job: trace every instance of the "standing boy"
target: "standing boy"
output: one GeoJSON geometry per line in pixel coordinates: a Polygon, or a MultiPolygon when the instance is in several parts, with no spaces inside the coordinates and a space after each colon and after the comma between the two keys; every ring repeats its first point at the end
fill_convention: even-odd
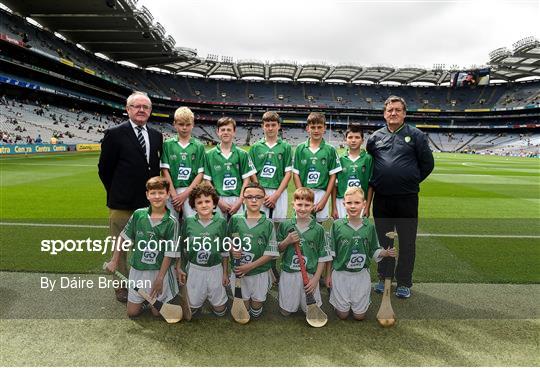
{"type": "MultiPolygon", "coordinates": [[[[178,222],[166,207],[166,202],[168,197],[169,185],[168,181],[161,177],[151,177],[146,184],[146,197],[150,203],[150,207],[137,209],[130,218],[120,235],[118,245],[122,241],[132,241],[129,263],[131,267],[129,274],[130,284],[151,284],[150,288],[140,288],[148,293],[153,298],[165,303],[172,299],[178,292],[178,286],[171,265],[171,258],[179,257],[179,253],[175,251],[174,246],[178,233],[178,222]],[[169,245],[159,241],[167,241],[169,245]],[[157,248],[152,241],[156,241],[157,248]]],[[[129,288],[127,300],[127,313],[129,317],[134,317],[142,313],[143,298],[133,288],[129,288]]],[[[107,269],[111,272],[117,270],[123,251],[119,246],[115,250],[112,260],[107,264],[107,269]]],[[[159,316],[159,312],[152,307],[152,314],[159,316]]]]}
{"type": "MultiPolygon", "coordinates": [[[[227,222],[222,216],[213,213],[214,209],[218,202],[219,198],[214,188],[205,182],[196,186],[189,196],[189,204],[197,213],[193,216],[186,218],[181,227],[180,236],[181,241],[187,255],[187,288],[191,306],[195,314],[207,299],[211,304],[214,314],[220,317],[226,314],[228,300],[225,288],[229,283],[228,272],[228,252],[223,251],[223,241],[227,234],[227,222]]],[[[177,274],[182,276],[181,263],[177,262],[177,274]]]]}
{"type": "Polygon", "coordinates": [[[173,125],[179,135],[166,140],[163,145],[163,153],[161,159],[161,164],[162,174],[168,181],[170,185],[170,198],[167,204],[175,216],[179,219],[179,212],[183,212],[183,219],[195,214],[194,210],[189,206],[188,199],[191,192],[203,179],[205,152],[203,144],[191,135],[194,125],[194,114],[188,107],[180,107],[175,112],[173,125]]]}
{"type": "Polygon", "coordinates": [[[244,202],[245,210],[244,214],[237,214],[232,217],[229,223],[228,233],[231,238],[235,233],[241,239],[242,250],[232,250],[231,253],[239,265],[235,266],[231,281],[234,286],[236,274],[243,275],[242,282],[242,297],[251,316],[257,319],[261,315],[268,291],[272,284],[270,273],[271,261],[279,256],[277,248],[276,237],[273,224],[261,210],[266,193],[263,187],[258,183],[249,183],[244,190],[244,202]]]}
{"type": "Polygon", "coordinates": [[[344,203],[347,213],[347,218],[335,220],[331,229],[330,243],[334,259],[327,273],[326,284],[331,289],[330,302],[334,307],[337,315],[340,319],[347,319],[351,310],[355,320],[363,320],[370,303],[371,280],[369,272],[370,260],[374,259],[377,263],[385,257],[395,257],[395,248],[384,249],[379,246],[375,228],[363,214],[366,204],[362,189],[358,187],[351,187],[346,190],[344,197],[344,203]]]}
{"type": "Polygon", "coordinates": [[[290,145],[277,136],[280,129],[280,117],[276,112],[268,111],[263,114],[262,121],[262,128],[265,136],[250,148],[249,154],[257,172],[257,179],[264,189],[266,193],[263,209],[267,217],[273,220],[282,221],[287,217],[288,201],[287,187],[291,177],[292,167],[292,150],[290,145]],[[272,216],[270,216],[270,210],[272,210],[272,216]]]}
{"type": "Polygon", "coordinates": [[[305,312],[307,308],[305,293],[313,293],[318,306],[322,305],[319,287],[319,282],[325,263],[332,260],[331,255],[327,246],[325,233],[323,227],[317,223],[311,215],[314,207],[314,192],[308,188],[299,188],[294,192],[293,203],[295,217],[280,224],[278,234],[278,248],[282,256],[282,271],[279,286],[279,300],[280,312],[286,316],[297,311],[299,307],[305,312]],[[300,268],[299,260],[295,252],[294,244],[299,242],[301,251],[309,278],[308,284],[304,286],[300,268]]]}
{"type": "Polygon", "coordinates": [[[308,140],[297,147],[294,155],[293,166],[294,181],[296,188],[305,187],[312,189],[315,195],[315,203],[313,208],[317,221],[324,221],[329,218],[329,200],[335,184],[336,174],[342,170],[341,165],[336,151],[334,147],[326,143],[323,138],[325,131],[325,118],[323,114],[319,113],[312,113],[308,116],[307,123],[307,131],[309,136],[308,140]]]}
{"type": "MultiPolygon", "coordinates": [[[[345,191],[350,187],[360,187],[364,193],[368,193],[368,185],[371,175],[373,166],[372,163],[372,158],[366,151],[361,148],[363,141],[363,131],[359,125],[349,125],[345,134],[348,150],[344,155],[340,157],[340,162],[342,169],[337,175],[337,183],[332,193],[333,201],[332,216],[334,219],[346,217],[346,211],[343,202],[345,191]]],[[[366,211],[371,207],[370,199],[369,197],[366,206],[366,211]]]]}
{"type": "Polygon", "coordinates": [[[233,143],[236,130],[236,123],[234,119],[227,117],[221,117],[217,123],[217,134],[220,140],[220,144],[208,152],[206,156],[204,172],[204,179],[211,183],[217,191],[219,197],[218,208],[217,208],[222,215],[227,218],[238,212],[242,204],[242,200],[241,196],[245,187],[250,181],[250,176],[256,174],[256,171],[247,152],[239,148],[233,143]]]}

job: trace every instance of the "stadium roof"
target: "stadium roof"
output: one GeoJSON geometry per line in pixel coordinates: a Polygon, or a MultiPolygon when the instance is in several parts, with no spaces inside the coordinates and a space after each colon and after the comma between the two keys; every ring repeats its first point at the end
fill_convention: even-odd
{"type": "Polygon", "coordinates": [[[180,62],[196,56],[196,51],[185,48],[175,48],[175,40],[170,36],[166,36],[164,27],[158,22],[154,22],[153,15],[143,6],[139,10],[136,6],[136,0],[87,0],[83,1],[61,0],[46,0],[42,1],[28,0],[0,0],[17,15],[31,18],[50,31],[59,33],[70,41],[81,45],[91,52],[104,54],[112,60],[121,61],[128,61],[143,67],[174,62],[180,62]]]}
{"type": "MultiPolygon", "coordinates": [[[[137,0],[87,0],[83,2],[68,0],[0,0],[5,5],[18,14],[24,17],[30,17],[51,31],[60,33],[70,41],[80,44],[90,51],[103,54],[116,61],[128,61],[143,67],[153,66],[167,70],[173,73],[193,73],[203,77],[226,76],[239,79],[246,78],[271,79],[282,78],[294,81],[301,79],[320,81],[336,80],[345,82],[368,81],[375,83],[390,82],[405,84],[424,82],[438,85],[450,81],[451,71],[464,70],[456,66],[434,65],[432,69],[416,66],[411,66],[399,68],[387,65],[364,66],[352,64],[329,65],[323,62],[308,63],[301,65],[293,61],[267,61],[245,60],[234,61],[232,57],[209,55],[205,58],[199,57],[196,50],[175,46],[175,40],[170,36],[166,36],[164,27],[158,22],[154,22],[153,16],[144,6],[139,9],[136,5],[137,0]]],[[[490,53],[487,65],[468,68],[468,69],[491,67],[491,79],[510,81],[526,77],[540,77],[540,43],[535,37],[527,37],[515,43],[512,50],[500,48],[490,53]]]]}

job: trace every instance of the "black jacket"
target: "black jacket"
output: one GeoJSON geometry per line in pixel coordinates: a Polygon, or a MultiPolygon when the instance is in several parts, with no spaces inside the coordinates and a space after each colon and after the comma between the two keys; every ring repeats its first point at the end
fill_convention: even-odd
{"type": "Polygon", "coordinates": [[[375,193],[385,196],[405,196],[419,193],[419,185],[434,169],[434,159],[426,135],[418,129],[407,124],[405,124],[392,134],[386,126],[373,133],[367,141],[366,150],[373,158],[373,173],[369,185],[374,187],[375,193]]]}
{"type": "Polygon", "coordinates": [[[98,173],[107,193],[107,206],[112,209],[134,210],[148,205],[145,186],[147,180],[151,177],[160,175],[160,158],[162,150],[163,138],[160,132],[147,126],[150,144],[150,159],[148,163],[145,154],[129,121],[106,130],[101,146],[101,152],[98,165],[98,173]]]}

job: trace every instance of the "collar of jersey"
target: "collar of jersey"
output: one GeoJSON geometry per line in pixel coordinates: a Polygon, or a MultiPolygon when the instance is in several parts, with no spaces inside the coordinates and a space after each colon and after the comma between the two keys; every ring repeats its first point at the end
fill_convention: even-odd
{"type": "MultiPolygon", "coordinates": [[[[215,212],[210,220],[210,223],[214,222],[214,221],[219,214],[216,211],[216,214],[215,212]]],[[[198,213],[197,212],[194,216],[194,217],[197,221],[201,221],[198,213]]]]}
{"type": "MultiPolygon", "coordinates": [[[[265,137],[261,138],[259,142],[266,145],[266,146],[270,148],[267,143],[266,139],[264,138],[265,137]]],[[[278,138],[275,145],[272,148],[280,144],[281,142],[282,144],[282,139],[280,138],[278,138]]]]}
{"type": "MultiPolygon", "coordinates": [[[[266,220],[266,214],[262,211],[260,211],[261,216],[258,220],[256,225],[255,226],[259,225],[261,223],[266,220]]],[[[246,221],[246,224],[248,224],[247,219],[247,211],[245,211],[245,212],[241,214],[242,218],[246,221]]]]}
{"type": "MultiPolygon", "coordinates": [[[[366,153],[366,150],[365,149],[361,149],[359,154],[358,159],[362,158],[366,153]]],[[[346,157],[350,159],[352,162],[352,158],[351,160],[349,154],[349,149],[347,149],[345,156],[346,157]]]]}
{"type": "MultiPolygon", "coordinates": [[[[322,138],[322,139],[319,146],[319,150],[323,148],[326,144],[324,138],[322,138]]],[[[310,149],[310,138],[308,138],[304,143],[306,148],[310,149]]]]}
{"type": "MultiPolygon", "coordinates": [[[[232,153],[237,149],[235,144],[233,143],[231,146],[231,153],[232,153]]],[[[222,152],[221,147],[221,146],[219,143],[216,147],[217,151],[221,153],[222,152]]]]}
{"type": "MultiPolygon", "coordinates": [[[[367,220],[367,218],[363,218],[362,223],[361,221],[361,226],[358,230],[357,228],[356,231],[360,230],[360,229],[366,225],[367,225],[368,218],[367,220]]],[[[354,231],[354,228],[350,225],[349,225],[349,221],[348,217],[347,217],[343,219],[343,222],[348,225],[353,229],[354,231]]]]}
{"type": "MultiPolygon", "coordinates": [[[[190,144],[194,143],[194,139],[195,138],[191,137],[190,138],[187,145],[186,146],[187,148],[190,144]]],[[[178,134],[176,137],[176,141],[179,146],[183,148],[178,138],[178,134]]]]}
{"type": "Polygon", "coordinates": [[[169,208],[165,207],[166,211],[165,215],[162,218],[159,222],[155,224],[151,221],[152,207],[153,206],[148,206],[147,209],[147,216],[149,220],[152,227],[154,227],[162,223],[163,221],[163,219],[169,218],[170,214],[170,212],[169,208]]]}
{"type": "MultiPolygon", "coordinates": [[[[314,227],[314,226],[316,222],[315,218],[312,216],[311,220],[308,225],[308,230],[314,227]]],[[[297,225],[297,218],[295,214],[292,219],[292,223],[297,230],[298,230],[297,225]]]]}

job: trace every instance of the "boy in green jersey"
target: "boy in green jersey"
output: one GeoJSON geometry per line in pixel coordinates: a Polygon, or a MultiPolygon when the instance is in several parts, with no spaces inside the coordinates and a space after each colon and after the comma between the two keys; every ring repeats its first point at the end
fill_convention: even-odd
{"type": "Polygon", "coordinates": [[[287,217],[288,203],[288,198],[287,189],[292,173],[292,150],[290,144],[278,137],[280,126],[280,117],[276,112],[268,111],[263,114],[262,121],[262,127],[264,134],[264,138],[253,144],[249,151],[251,159],[257,171],[257,180],[262,186],[266,193],[263,209],[267,217],[271,218],[271,220],[282,221],[287,217]]]}
{"type": "Polygon", "coordinates": [[[268,291],[272,285],[270,261],[280,256],[277,248],[276,237],[273,224],[261,210],[265,196],[265,189],[258,183],[249,183],[244,190],[244,202],[245,210],[244,214],[237,214],[232,217],[229,223],[228,233],[230,237],[237,236],[241,243],[242,249],[230,249],[235,262],[234,272],[231,278],[231,284],[234,285],[236,275],[242,275],[242,297],[251,316],[257,318],[261,315],[268,291]]]}
{"type": "MultiPolygon", "coordinates": [[[[348,125],[345,135],[348,149],[344,155],[340,157],[340,161],[342,169],[337,175],[336,185],[332,193],[332,217],[335,219],[346,217],[346,212],[343,201],[345,191],[350,187],[361,187],[364,193],[368,193],[368,184],[372,173],[373,165],[373,159],[366,151],[361,148],[363,141],[363,132],[360,125],[348,125]]],[[[368,215],[367,211],[371,204],[369,198],[364,215],[368,215]]]]}
{"type": "Polygon", "coordinates": [[[332,224],[330,239],[333,261],[327,270],[326,283],[331,290],[330,303],[334,306],[337,316],[341,319],[347,319],[351,311],[356,320],[363,320],[370,303],[371,280],[369,272],[370,260],[374,259],[377,263],[385,257],[395,257],[395,248],[382,249],[379,245],[374,225],[370,223],[368,219],[362,216],[366,205],[363,190],[359,187],[349,187],[344,194],[344,203],[347,213],[347,218],[337,220],[332,224]]]}
{"type": "MultiPolygon", "coordinates": [[[[145,291],[152,297],[162,302],[169,302],[178,292],[178,285],[171,266],[171,259],[181,256],[176,251],[174,243],[178,234],[178,222],[166,207],[166,203],[168,196],[169,184],[167,180],[161,177],[151,177],[146,184],[146,196],[151,205],[147,208],[141,208],[136,210],[119,236],[119,242],[112,259],[107,265],[107,269],[111,272],[115,272],[123,250],[120,244],[122,240],[131,242],[131,250],[129,260],[131,268],[129,274],[129,285],[142,286],[138,288],[145,291]]],[[[129,317],[136,317],[142,312],[143,298],[131,286],[128,291],[127,313],[129,317]]],[[[159,316],[159,312],[152,307],[152,314],[159,316]]]]}
{"type": "Polygon", "coordinates": [[[326,143],[323,138],[325,131],[325,125],[326,123],[324,115],[320,113],[312,113],[308,116],[307,123],[307,130],[309,137],[307,141],[297,146],[294,156],[293,165],[293,177],[296,188],[305,187],[312,189],[315,194],[315,202],[313,211],[316,215],[317,221],[324,221],[328,219],[330,215],[329,210],[329,201],[335,184],[336,174],[342,170],[339,158],[334,147],[326,143]]]}
{"type": "Polygon", "coordinates": [[[173,126],[178,133],[177,137],[170,138],[163,143],[163,149],[160,166],[162,170],[162,176],[166,178],[170,185],[170,197],[167,206],[176,217],[179,218],[179,213],[183,212],[183,219],[195,214],[194,210],[189,206],[188,199],[191,192],[203,179],[205,152],[203,144],[191,135],[194,125],[194,114],[188,107],[180,107],[175,111],[173,126]]]}
{"type": "MultiPolygon", "coordinates": [[[[200,183],[191,193],[189,197],[189,205],[196,210],[196,215],[186,218],[182,224],[180,232],[180,240],[188,262],[187,269],[188,276],[186,285],[192,309],[196,313],[206,300],[211,304],[214,314],[221,317],[226,314],[228,300],[225,288],[229,283],[228,270],[228,252],[223,250],[223,243],[227,235],[227,222],[221,215],[212,213],[218,202],[219,198],[214,188],[206,183],[200,183]]],[[[180,262],[177,262],[177,272],[180,276],[183,273],[180,262]]]]}
{"type": "Polygon", "coordinates": [[[317,223],[311,215],[314,207],[314,192],[308,188],[299,188],[294,192],[293,205],[295,217],[280,223],[278,234],[278,248],[282,256],[282,270],[279,285],[279,300],[280,312],[286,316],[297,311],[299,307],[305,312],[307,307],[305,293],[312,292],[318,305],[322,305],[319,287],[319,282],[325,263],[332,260],[326,241],[326,237],[323,227],[317,223]],[[299,242],[309,278],[308,284],[304,286],[300,268],[299,260],[295,252],[294,244],[299,242]]]}
{"type": "Polygon", "coordinates": [[[217,207],[222,216],[227,218],[238,212],[242,204],[242,193],[244,188],[250,181],[250,176],[255,177],[256,171],[247,152],[239,148],[233,143],[236,130],[236,123],[234,119],[227,117],[221,117],[217,123],[217,133],[220,140],[220,144],[209,151],[206,156],[204,171],[204,179],[209,182],[216,190],[220,198],[217,207]]]}

